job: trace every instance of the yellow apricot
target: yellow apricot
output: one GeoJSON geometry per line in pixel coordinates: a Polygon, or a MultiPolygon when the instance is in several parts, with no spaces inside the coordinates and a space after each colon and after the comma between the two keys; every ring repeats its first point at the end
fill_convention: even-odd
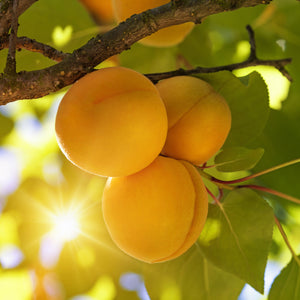
{"type": "Polygon", "coordinates": [[[168,118],[168,132],[166,141],[162,153],[168,156],[189,161],[197,165],[204,163],[215,154],[223,145],[227,137],[231,127],[231,114],[230,109],[225,99],[212,88],[213,87],[201,79],[189,76],[178,76],[163,80],[156,85],[166,107],[168,118]]]}
{"type": "Polygon", "coordinates": [[[164,105],[154,84],[140,73],[123,67],[112,67],[95,71],[83,77],[74,84],[65,95],[60,103],[57,113],[55,126],[58,143],[62,151],[71,162],[88,172],[103,176],[125,176],[139,171],[151,163],[159,154],[165,141],[167,130],[167,117],[164,105]]]}
{"type": "MultiPolygon", "coordinates": [[[[194,26],[194,23],[188,22],[183,24],[170,26],[171,27],[164,28],[153,34],[141,40],[140,43],[150,46],[163,47],[167,47],[176,45],[183,41],[186,36],[190,33],[194,26]]],[[[134,14],[137,14],[150,9],[166,4],[171,1],[167,0],[142,0],[144,1],[136,0],[113,0],[113,6],[116,19],[120,22],[125,20],[134,14]]]]}
{"type": "Polygon", "coordinates": [[[112,0],[80,0],[83,4],[98,21],[105,23],[112,23],[114,19],[113,9],[112,4],[112,0]]]}
{"type": "Polygon", "coordinates": [[[141,171],[130,176],[114,178],[109,178],[105,187],[102,200],[103,214],[105,222],[112,239],[120,249],[129,255],[139,260],[151,263],[161,262],[173,259],[181,255],[194,244],[203,228],[207,216],[208,204],[208,196],[201,177],[194,167],[187,162],[180,161],[170,158],[158,156],[153,163],[141,171]]]}

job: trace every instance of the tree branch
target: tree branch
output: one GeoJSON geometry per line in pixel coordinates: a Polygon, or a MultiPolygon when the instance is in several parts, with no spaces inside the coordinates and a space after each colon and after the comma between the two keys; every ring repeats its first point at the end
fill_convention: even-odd
{"type": "Polygon", "coordinates": [[[176,76],[197,74],[204,73],[213,73],[221,71],[232,71],[238,69],[254,66],[270,66],[274,67],[280,71],[288,80],[293,81],[290,75],[285,68],[286,65],[291,63],[292,59],[288,58],[275,60],[262,60],[257,57],[256,52],[256,45],[254,32],[249,25],[246,28],[248,32],[249,36],[250,50],[250,54],[247,60],[243,61],[243,62],[220,66],[214,67],[199,67],[192,69],[187,70],[183,69],[180,69],[168,72],[148,74],[146,75],[151,81],[156,82],[160,80],[176,76]]]}
{"type": "MultiPolygon", "coordinates": [[[[25,49],[29,51],[34,52],[40,53],[44,56],[52,60],[57,62],[61,62],[64,59],[69,55],[71,55],[69,53],[65,53],[54,48],[50,46],[39,42],[33,39],[31,39],[27,37],[17,37],[16,42],[16,47],[18,50],[21,49],[25,49]]],[[[0,50],[4,49],[9,47],[9,40],[8,36],[4,36],[3,38],[0,38],[0,50]]]]}
{"type": "MultiPolygon", "coordinates": [[[[151,81],[156,82],[160,80],[165,79],[176,76],[189,75],[204,73],[213,73],[221,71],[232,71],[238,69],[254,66],[272,66],[278,69],[290,63],[292,59],[288,58],[287,59],[273,60],[253,60],[251,61],[247,60],[243,62],[232,64],[214,67],[197,67],[193,69],[188,70],[180,69],[168,72],[147,74],[146,75],[151,81]]],[[[284,70],[286,72],[281,72],[290,80],[292,80],[289,74],[284,70]]]]}
{"type": "Polygon", "coordinates": [[[22,99],[31,99],[38,98],[59,90],[71,84],[81,77],[93,70],[95,66],[110,57],[130,48],[130,46],[139,40],[163,28],[173,25],[189,22],[200,23],[203,18],[208,16],[230,10],[270,3],[273,0],[232,0],[228,1],[218,0],[182,0],[180,1],[174,1],[154,9],[149,10],[140,14],[134,15],[113,29],[102,35],[98,35],[82,47],[76,50],[65,58],[59,63],[55,65],[41,70],[28,72],[23,71],[17,74],[15,81],[11,82],[4,74],[0,74],[0,105],[22,99]]]}
{"type": "MultiPolygon", "coordinates": [[[[13,17],[12,11],[9,8],[13,0],[1,0],[0,3],[0,36],[2,36],[8,33],[11,26],[11,24],[13,17]]],[[[17,16],[19,16],[31,6],[34,2],[39,1],[37,0],[19,0],[18,6],[17,9],[17,16]]]]}
{"type": "Polygon", "coordinates": [[[15,75],[16,73],[16,60],[15,56],[16,52],[16,42],[17,38],[18,20],[17,12],[18,4],[18,0],[12,0],[10,7],[12,14],[11,30],[9,38],[9,49],[5,68],[4,73],[8,75],[15,75]]]}

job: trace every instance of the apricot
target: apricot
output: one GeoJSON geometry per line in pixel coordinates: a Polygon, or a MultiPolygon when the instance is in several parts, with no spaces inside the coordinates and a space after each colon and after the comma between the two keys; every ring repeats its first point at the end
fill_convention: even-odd
{"type": "Polygon", "coordinates": [[[82,3],[94,17],[98,20],[103,23],[112,23],[114,20],[114,16],[113,9],[112,0],[80,0],[82,3]]]}
{"type": "MultiPolygon", "coordinates": [[[[163,47],[167,47],[176,45],[183,41],[186,36],[190,33],[194,26],[195,23],[189,22],[178,25],[170,26],[171,27],[164,28],[149,36],[141,40],[140,39],[140,43],[150,46],[163,47]]],[[[134,14],[137,14],[150,9],[166,4],[171,1],[167,0],[145,0],[141,1],[137,0],[113,0],[113,7],[115,15],[116,20],[120,22],[125,20],[134,14]]]]}
{"type": "Polygon", "coordinates": [[[139,172],[129,176],[116,178],[109,178],[104,189],[102,203],[104,219],[112,239],[120,249],[129,255],[139,260],[151,263],[161,262],[173,259],[179,256],[189,249],[195,242],[200,234],[206,220],[208,207],[208,196],[201,177],[195,168],[189,163],[166,157],[158,156],[149,166],[139,172]]]}
{"type": "Polygon", "coordinates": [[[167,117],[164,105],[154,84],[143,75],[135,71],[121,67],[112,67],[95,71],[85,76],[79,80],[70,88],[61,101],[58,108],[55,127],[58,143],[62,151],[70,161],[85,171],[102,176],[125,176],[139,171],[151,163],[159,154],[164,144],[167,131],[167,117]]]}
{"type": "Polygon", "coordinates": [[[221,95],[214,91],[213,87],[206,82],[198,78],[189,76],[178,76],[163,80],[157,83],[157,88],[165,104],[168,117],[168,132],[166,142],[163,149],[162,154],[175,158],[189,161],[196,165],[202,164],[214,155],[223,145],[227,137],[231,127],[231,111],[226,101],[221,95]]]}

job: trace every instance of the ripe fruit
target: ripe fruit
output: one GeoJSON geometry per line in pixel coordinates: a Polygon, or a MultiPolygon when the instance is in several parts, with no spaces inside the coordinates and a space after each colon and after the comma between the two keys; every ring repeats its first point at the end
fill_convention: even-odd
{"type": "Polygon", "coordinates": [[[141,171],[130,176],[108,179],[102,198],[104,219],[113,241],[126,253],[140,260],[151,263],[166,261],[177,257],[190,248],[197,239],[204,225],[207,216],[208,200],[206,189],[199,174],[191,164],[170,158],[159,156],[153,163],[141,171]]]}
{"type": "Polygon", "coordinates": [[[231,113],[228,105],[226,101],[220,94],[216,93],[210,85],[204,81],[198,78],[187,76],[178,76],[167,79],[161,81],[156,85],[166,107],[168,118],[168,135],[162,153],[168,156],[189,161],[197,165],[204,163],[215,154],[223,146],[231,127],[231,113]]]}
{"type": "Polygon", "coordinates": [[[79,167],[91,173],[103,176],[125,176],[139,171],[151,163],[159,154],[165,141],[167,130],[167,118],[165,108],[157,90],[150,80],[138,72],[122,67],[113,67],[95,71],[83,77],[72,86],[61,101],[57,112],[55,128],[59,145],[68,159],[79,167]]]}
{"type": "Polygon", "coordinates": [[[80,0],[83,4],[90,12],[94,17],[102,23],[112,23],[114,19],[113,9],[112,4],[112,0],[80,0]]]}
{"type": "MultiPolygon", "coordinates": [[[[183,41],[184,39],[190,32],[194,26],[194,23],[190,22],[182,24],[171,26],[160,30],[157,32],[139,41],[143,44],[151,46],[162,47],[167,47],[176,45],[183,41]]],[[[145,0],[141,1],[137,0],[113,0],[113,6],[115,14],[116,19],[120,22],[125,20],[132,15],[140,13],[146,10],[154,8],[170,2],[169,0],[145,0]]]]}

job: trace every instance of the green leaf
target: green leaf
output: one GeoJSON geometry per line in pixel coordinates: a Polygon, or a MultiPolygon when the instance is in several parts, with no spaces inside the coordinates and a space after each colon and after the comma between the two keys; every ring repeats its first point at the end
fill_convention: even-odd
{"type": "Polygon", "coordinates": [[[281,300],[283,299],[296,300],[300,299],[300,262],[299,264],[300,258],[300,254],[297,261],[293,258],[290,263],[286,266],[276,278],[273,283],[270,291],[268,299],[271,300],[281,300]]]}
{"type": "MultiPolygon", "coordinates": [[[[79,1],[69,0],[59,1],[61,0],[45,0],[43,1],[38,1],[22,14],[18,20],[20,25],[18,29],[18,36],[26,36],[64,51],[65,52],[70,52],[86,43],[91,37],[97,34],[99,30],[95,25],[91,18],[79,1]],[[56,43],[57,39],[57,29],[66,30],[70,32],[69,39],[65,39],[65,44],[60,40],[61,43],[56,43]]],[[[41,69],[54,64],[54,62],[40,54],[24,50],[16,53],[18,71],[25,70],[29,71],[30,70],[41,69]]],[[[0,56],[0,73],[4,68],[6,59],[7,51],[1,51],[0,56]]]]}
{"type": "Polygon", "coordinates": [[[199,238],[199,244],[207,259],[223,270],[234,274],[251,285],[262,294],[264,289],[264,272],[266,265],[269,249],[271,245],[274,220],[272,209],[258,194],[249,189],[240,189],[230,192],[220,206],[216,205],[210,205],[207,222],[199,238]]]}
{"type": "Polygon", "coordinates": [[[249,75],[240,79],[233,75],[231,72],[224,71],[216,73],[199,75],[199,77],[208,82],[214,87],[216,91],[223,95],[229,104],[232,115],[232,124],[230,132],[223,148],[235,146],[247,146],[261,133],[265,126],[269,115],[269,103],[267,87],[259,73],[253,72],[249,75]]]}
{"type": "MultiPolygon", "coordinates": [[[[265,150],[264,157],[254,169],[254,172],[258,172],[289,161],[296,159],[300,157],[299,145],[300,137],[300,133],[299,118],[294,119],[288,114],[282,111],[271,110],[269,119],[266,127],[262,135],[257,140],[255,144],[253,142],[253,147],[263,147],[265,150]]],[[[282,169],[275,172],[271,172],[258,178],[260,185],[267,186],[289,195],[300,198],[299,178],[300,176],[300,164],[296,164],[282,169]]],[[[276,203],[280,202],[281,205],[290,205],[291,203],[276,197],[276,203]]]]}
{"type": "MultiPolygon", "coordinates": [[[[67,0],[63,1],[57,0],[43,0],[45,1],[40,1],[31,6],[19,19],[20,25],[18,32],[20,36],[25,35],[44,43],[49,43],[53,46],[57,46],[54,42],[53,38],[56,28],[61,27],[62,30],[69,26],[72,28],[72,48],[80,45],[88,40],[91,36],[89,29],[95,27],[95,25],[88,13],[79,1],[67,0]]],[[[66,51],[71,50],[71,46],[63,49],[66,51]]],[[[95,35],[95,32],[91,33],[95,35]]]]}
{"type": "Polygon", "coordinates": [[[176,69],[176,61],[177,47],[163,48],[150,47],[146,46],[136,43],[131,47],[129,51],[125,51],[120,54],[120,61],[122,66],[126,67],[131,68],[142,73],[164,72],[168,70],[176,69]]]}
{"type": "Polygon", "coordinates": [[[180,52],[180,55],[184,57],[188,62],[194,66],[208,66],[212,65],[211,53],[212,47],[211,42],[209,36],[209,31],[205,30],[202,26],[195,26],[193,30],[184,40],[178,47],[180,52]]]}
{"type": "Polygon", "coordinates": [[[197,299],[213,300],[217,299],[236,300],[244,284],[244,282],[236,277],[216,267],[205,259],[198,246],[194,245],[187,253],[176,259],[168,262],[152,265],[145,266],[144,271],[144,275],[146,287],[151,299],[171,299],[173,300],[180,299],[199,300],[197,299]]]}
{"type": "Polygon", "coordinates": [[[264,149],[260,148],[254,149],[249,149],[242,147],[233,147],[229,148],[226,148],[218,154],[215,158],[215,163],[218,171],[225,172],[232,172],[252,169],[256,165],[263,155],[264,149]]]}

